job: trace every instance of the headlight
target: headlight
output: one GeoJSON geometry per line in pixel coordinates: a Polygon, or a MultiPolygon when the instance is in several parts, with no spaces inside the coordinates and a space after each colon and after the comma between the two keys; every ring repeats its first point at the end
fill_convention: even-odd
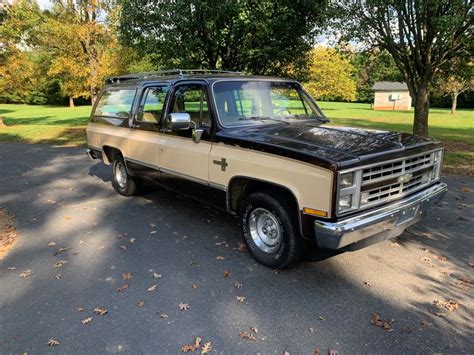
{"type": "Polygon", "coordinates": [[[353,186],[354,182],[354,174],[352,171],[351,173],[347,173],[340,175],[340,179],[339,184],[340,188],[343,188],[353,186]]]}
{"type": "Polygon", "coordinates": [[[339,198],[339,210],[342,210],[347,209],[352,207],[352,195],[347,195],[339,198]]]}

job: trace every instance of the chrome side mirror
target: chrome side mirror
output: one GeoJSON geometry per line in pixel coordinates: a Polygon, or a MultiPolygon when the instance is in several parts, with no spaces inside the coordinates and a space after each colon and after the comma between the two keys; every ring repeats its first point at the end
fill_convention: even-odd
{"type": "Polygon", "coordinates": [[[166,123],[167,129],[172,130],[186,130],[190,128],[191,122],[191,118],[189,114],[184,112],[180,113],[169,113],[166,119],[166,123]]]}

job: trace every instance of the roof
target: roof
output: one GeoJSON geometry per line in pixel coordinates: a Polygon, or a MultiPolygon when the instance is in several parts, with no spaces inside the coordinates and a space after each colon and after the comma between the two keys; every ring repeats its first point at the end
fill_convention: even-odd
{"type": "Polygon", "coordinates": [[[379,82],[375,82],[372,88],[375,91],[408,91],[407,83],[403,82],[395,82],[381,81],[379,82]]]}
{"type": "Polygon", "coordinates": [[[129,74],[120,76],[110,77],[106,79],[105,83],[107,86],[126,85],[130,84],[135,85],[146,82],[163,82],[161,81],[174,82],[184,79],[200,79],[210,82],[221,79],[258,79],[294,81],[295,80],[266,76],[261,76],[249,75],[244,73],[227,71],[211,70],[189,70],[173,69],[171,70],[166,70],[158,72],[143,73],[129,74]]]}

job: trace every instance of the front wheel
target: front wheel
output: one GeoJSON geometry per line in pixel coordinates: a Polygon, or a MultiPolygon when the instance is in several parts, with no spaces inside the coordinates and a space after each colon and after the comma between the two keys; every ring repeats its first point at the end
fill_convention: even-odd
{"type": "Polygon", "coordinates": [[[121,155],[117,154],[114,158],[113,163],[113,175],[112,184],[115,190],[122,195],[127,196],[131,196],[136,194],[138,190],[138,183],[128,172],[123,159],[121,155]]]}
{"type": "Polygon", "coordinates": [[[253,193],[247,197],[243,203],[241,210],[241,231],[246,244],[255,259],[266,266],[273,268],[284,268],[294,263],[299,260],[302,248],[302,239],[299,234],[297,222],[296,211],[287,210],[283,207],[282,203],[267,193],[253,193]]]}

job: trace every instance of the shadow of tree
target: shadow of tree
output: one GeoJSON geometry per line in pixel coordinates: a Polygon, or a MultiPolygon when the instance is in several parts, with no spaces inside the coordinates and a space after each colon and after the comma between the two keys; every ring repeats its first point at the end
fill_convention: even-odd
{"type": "MultiPolygon", "coordinates": [[[[241,240],[234,217],[163,189],[157,189],[142,196],[127,198],[117,195],[110,186],[110,170],[101,164],[91,164],[80,149],[0,143],[2,182],[0,186],[0,205],[15,213],[21,237],[17,246],[0,264],[1,347],[5,352],[34,351],[45,352],[47,339],[54,337],[61,341],[60,348],[70,352],[115,352],[127,350],[132,352],[153,353],[158,347],[162,353],[176,352],[182,344],[191,342],[197,335],[211,341],[217,351],[233,353],[313,352],[315,347],[336,349],[343,353],[381,352],[386,353],[468,352],[473,346],[468,310],[469,294],[463,297],[460,310],[440,319],[429,312],[434,297],[461,300],[456,285],[439,280],[433,269],[419,259],[426,238],[404,234],[397,249],[386,242],[359,251],[341,254],[319,262],[307,262],[277,273],[254,262],[250,255],[234,249],[241,240]],[[370,324],[372,313],[378,313],[385,319],[395,319],[392,334],[370,324]],[[258,342],[246,342],[237,335],[250,327],[258,327],[258,342]],[[98,306],[109,308],[106,316],[92,315],[92,309],[98,306]],[[181,312],[177,306],[181,301],[192,305],[188,312],[181,312]],[[20,278],[19,273],[28,268],[34,272],[30,278],[20,278]],[[89,326],[82,325],[81,320],[91,316],[95,318],[89,326]],[[124,272],[132,272],[133,278],[127,281],[120,278],[124,272]],[[54,250],[62,247],[72,248],[55,256],[54,250]],[[68,263],[61,268],[52,267],[60,259],[68,263]],[[433,326],[420,326],[420,320],[429,319],[433,326]],[[156,292],[146,292],[153,283],[159,285],[156,292]],[[247,296],[245,303],[236,302],[236,296],[247,296]],[[116,288],[129,283],[129,288],[121,293],[116,288]],[[162,273],[162,278],[152,279],[151,272],[162,273]],[[243,284],[242,288],[233,287],[236,280],[243,284]],[[85,312],[77,313],[75,307],[83,307],[85,312]],[[62,278],[56,281],[53,276],[61,273],[62,278]],[[168,319],[161,319],[159,314],[168,314],[168,319]],[[137,307],[138,300],[144,302],[144,307],[137,307]],[[50,241],[57,243],[54,247],[47,247],[50,241]],[[13,265],[17,270],[6,270],[13,265]],[[403,332],[409,326],[411,333],[403,332]],[[224,278],[225,270],[231,274],[224,278]]],[[[461,267],[469,252],[457,243],[442,251],[453,271],[461,267]]],[[[421,233],[443,227],[430,218],[419,227],[421,233]]],[[[458,238],[471,244],[467,230],[456,231],[458,238]]]]}

